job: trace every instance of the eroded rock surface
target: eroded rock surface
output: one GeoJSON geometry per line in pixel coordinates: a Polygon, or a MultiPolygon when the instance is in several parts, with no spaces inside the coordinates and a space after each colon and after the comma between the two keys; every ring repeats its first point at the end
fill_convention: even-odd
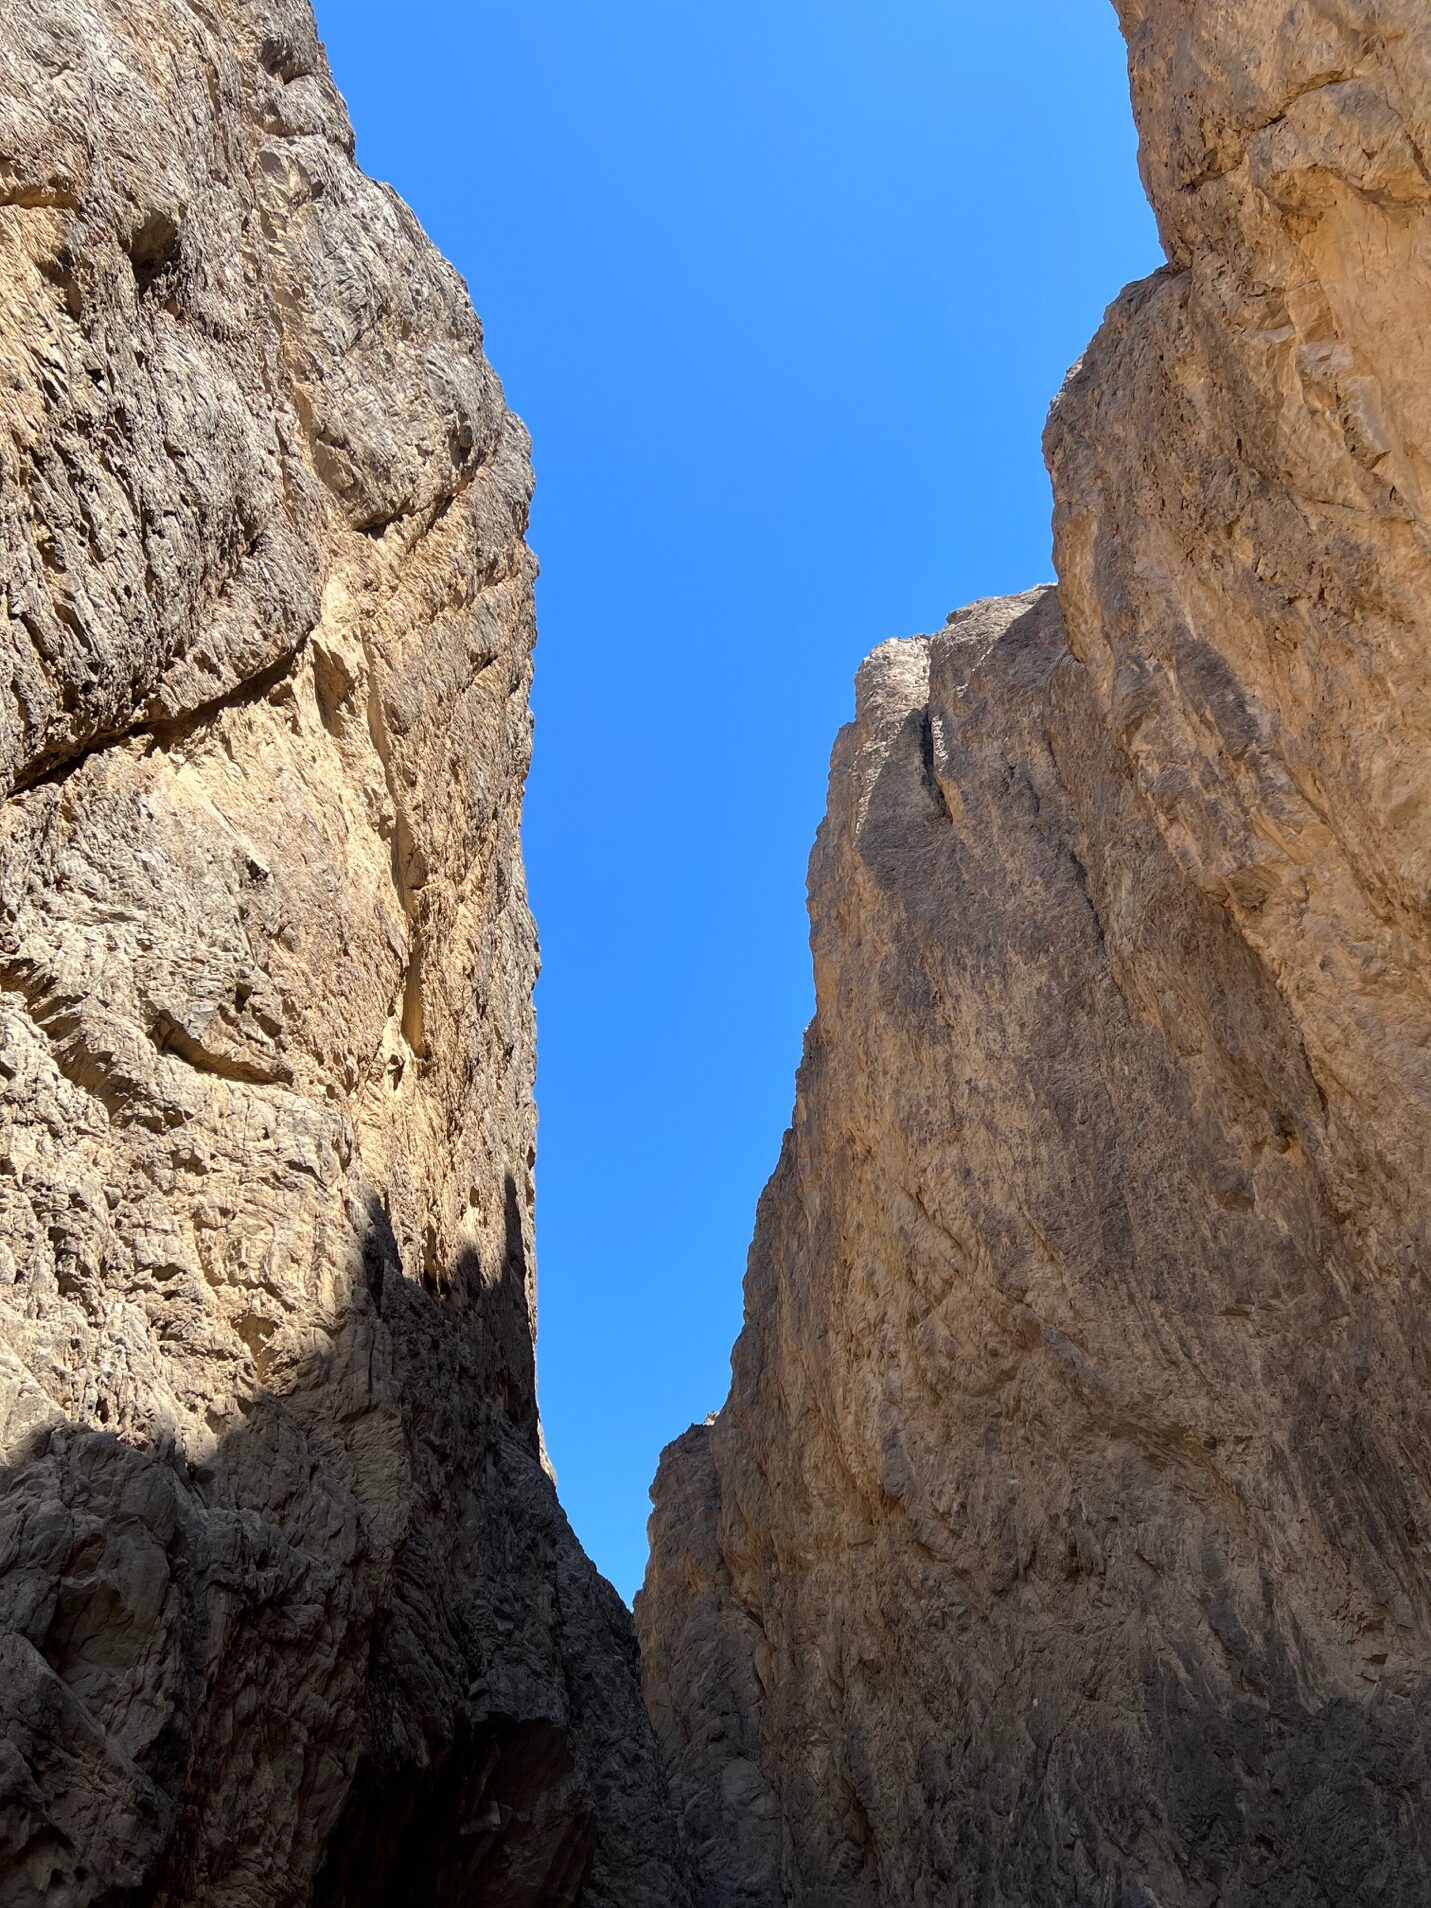
{"type": "Polygon", "coordinates": [[[394,196],[357,172],[346,118],[300,0],[9,0],[0,47],[0,773],[0,1850],[0,1895],[9,1904],[385,1905],[660,1908],[683,1899],[625,1611],[575,1547],[541,1461],[533,1382],[531,930],[518,843],[532,630],[528,443],[487,364],[465,291],[394,196]]]}
{"type": "Polygon", "coordinates": [[[652,1708],[698,1849],[734,1783],[774,1799],[760,1872],[706,1855],[702,1908],[866,1908],[977,1902],[981,1908],[1410,1908],[1431,1898],[1431,1499],[1426,1278],[1431,1265],[1431,591],[1426,488],[1431,439],[1431,27],[1419,3],[1133,0],[1122,6],[1147,176],[1171,264],[1121,297],[1050,419],[1059,587],[967,610],[936,637],[883,646],[860,672],[856,721],[839,739],[809,886],[817,996],[790,1132],[758,1216],[729,1403],[663,1460],[640,1623],[652,1708]]]}

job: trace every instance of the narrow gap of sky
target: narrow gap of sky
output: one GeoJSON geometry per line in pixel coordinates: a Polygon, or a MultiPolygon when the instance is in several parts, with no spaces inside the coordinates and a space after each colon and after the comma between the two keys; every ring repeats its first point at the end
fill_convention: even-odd
{"type": "Polygon", "coordinates": [[[1050,576],[1050,503],[1039,443],[1046,407],[1123,283],[1162,262],[1137,175],[1122,46],[1105,0],[722,0],[528,0],[523,6],[441,0],[319,0],[320,23],[367,170],[395,185],[469,284],[510,401],[531,427],[539,486],[531,539],[541,559],[535,753],[524,839],[545,967],[538,991],[540,1387],[547,1436],[568,1514],[597,1563],[629,1598],[644,1568],[647,1490],[662,1444],[723,1401],[755,1201],[778,1153],[811,995],[803,881],[836,729],[849,715],[854,667],[882,639],[937,627],[952,607],[1050,576]]]}

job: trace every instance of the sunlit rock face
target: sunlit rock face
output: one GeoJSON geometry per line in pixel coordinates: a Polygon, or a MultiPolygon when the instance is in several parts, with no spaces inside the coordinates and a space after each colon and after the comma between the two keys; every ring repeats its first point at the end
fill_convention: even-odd
{"type": "Polygon", "coordinates": [[[860,672],[856,720],[838,740],[810,887],[817,1002],[783,1156],[759,1209],[729,1403],[663,1461],[640,1622],[649,1697],[702,1874],[701,1908],[1017,1908],[1413,1908],[1431,1898],[1431,1500],[1427,1275],[1431,1268],[1431,464],[1431,23],[1419,1],[1149,0],[1123,6],[1143,160],[1171,264],[1122,296],[1054,408],[1046,441],[1055,494],[1058,588],[967,610],[938,635],[880,648],[860,672]],[[720,1813],[746,1792],[772,1825],[733,1867],[720,1813]]]}
{"type": "Polygon", "coordinates": [[[301,0],[10,0],[0,56],[0,902],[0,1889],[5,1903],[464,1908],[661,1908],[684,1900],[626,1614],[571,1539],[541,1459],[532,1372],[533,940],[518,844],[532,631],[528,442],[487,364],[465,290],[394,196],[357,172],[347,120],[301,0]]]}

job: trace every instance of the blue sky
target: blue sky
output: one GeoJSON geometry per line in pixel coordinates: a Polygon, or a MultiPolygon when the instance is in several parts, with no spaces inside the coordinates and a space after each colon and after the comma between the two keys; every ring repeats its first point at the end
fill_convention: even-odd
{"type": "Polygon", "coordinates": [[[468,281],[510,401],[532,430],[539,487],[531,537],[540,559],[536,753],[525,819],[528,871],[546,967],[539,987],[538,1366],[546,1433],[568,1513],[595,1560],[629,1598],[644,1568],[648,1487],[661,1445],[724,1400],[755,1198],[776,1160],[811,995],[803,884],[834,734],[849,713],[854,667],[882,639],[937,627],[954,606],[1048,578],[1050,503],[1038,445],[1047,405],[1119,288],[1162,258],[1137,179],[1121,42],[1106,0],[1099,0],[542,0],[319,0],[319,20],[368,171],[394,184],[468,281]]]}

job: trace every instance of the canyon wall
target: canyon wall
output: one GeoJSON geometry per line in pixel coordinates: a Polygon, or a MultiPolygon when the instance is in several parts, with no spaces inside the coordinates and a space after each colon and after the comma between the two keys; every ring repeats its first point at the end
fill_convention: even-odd
{"type": "Polygon", "coordinates": [[[1431,1330],[1431,495],[1431,24],[1419,0],[1122,0],[1143,165],[1170,263],[1120,298],[1050,416],[1058,586],[966,610],[935,636],[885,645],[860,670],[855,721],[839,738],[809,886],[817,1001],[784,1150],[758,1213],[728,1404],[666,1452],[654,1490],[651,1564],[638,1610],[647,1691],[708,1908],[1413,1908],[1431,1898],[1431,1330]]]}
{"type": "Polygon", "coordinates": [[[668,1908],[685,1900],[626,1612],[577,1549],[541,1457],[533,1383],[533,941],[518,842],[533,628],[528,443],[487,364],[466,292],[395,197],[355,169],[350,129],[301,0],[9,0],[0,52],[0,773],[0,1895],[7,1904],[508,1908],[668,1908]]]}

